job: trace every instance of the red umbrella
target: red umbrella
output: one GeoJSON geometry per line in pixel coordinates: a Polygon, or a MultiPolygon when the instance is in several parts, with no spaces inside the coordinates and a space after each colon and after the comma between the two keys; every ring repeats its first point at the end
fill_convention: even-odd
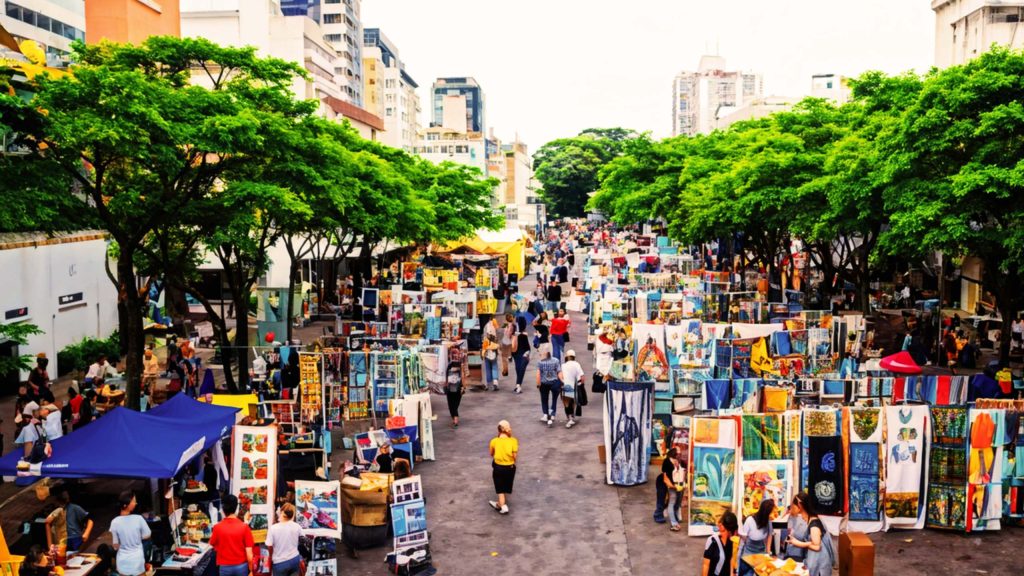
{"type": "Polygon", "coordinates": [[[880,366],[884,369],[895,373],[904,374],[919,374],[922,372],[921,367],[917,365],[909,352],[902,351],[881,359],[880,366]]]}

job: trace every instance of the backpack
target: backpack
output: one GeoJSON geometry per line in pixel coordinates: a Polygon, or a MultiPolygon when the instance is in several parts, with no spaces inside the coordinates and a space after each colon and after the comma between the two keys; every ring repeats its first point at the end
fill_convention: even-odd
{"type": "Polygon", "coordinates": [[[39,425],[35,425],[37,434],[37,438],[33,443],[30,453],[27,460],[33,464],[42,462],[47,459],[47,452],[48,438],[44,430],[39,425]]]}

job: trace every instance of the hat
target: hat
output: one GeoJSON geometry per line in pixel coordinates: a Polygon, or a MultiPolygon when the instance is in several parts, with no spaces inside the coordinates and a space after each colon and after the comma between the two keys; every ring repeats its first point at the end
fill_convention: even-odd
{"type": "Polygon", "coordinates": [[[37,358],[45,359],[46,358],[46,354],[45,352],[41,352],[37,354],[36,357],[37,358]]]}
{"type": "Polygon", "coordinates": [[[566,350],[563,355],[567,358],[571,357],[576,359],[576,355],[575,351],[570,349],[571,350],[566,350]]]}

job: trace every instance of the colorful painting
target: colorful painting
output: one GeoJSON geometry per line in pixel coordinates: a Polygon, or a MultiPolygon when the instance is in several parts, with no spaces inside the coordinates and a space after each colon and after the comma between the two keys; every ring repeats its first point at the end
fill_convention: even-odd
{"type": "Polygon", "coordinates": [[[277,454],[277,438],[276,427],[235,426],[232,445],[233,462],[231,484],[231,491],[239,500],[239,517],[250,526],[255,542],[261,543],[265,540],[267,531],[274,518],[274,507],[276,479],[276,459],[268,459],[267,454],[277,454]]]}
{"type": "Polygon", "coordinates": [[[807,436],[836,436],[839,432],[837,425],[837,414],[835,410],[809,410],[804,413],[804,429],[807,436]]]}
{"type": "Polygon", "coordinates": [[[733,498],[735,479],[735,450],[727,448],[699,446],[695,446],[693,459],[694,477],[693,493],[695,498],[731,502],[733,498]]]}
{"type": "Polygon", "coordinates": [[[719,441],[719,420],[714,418],[695,418],[694,435],[694,442],[697,444],[717,444],[719,441]]]}
{"type": "Polygon", "coordinates": [[[297,511],[296,521],[303,530],[303,534],[340,538],[341,532],[341,523],[339,494],[340,483],[336,481],[328,482],[318,482],[296,481],[295,486],[296,507],[297,511]]]}
{"type": "Polygon", "coordinates": [[[266,435],[262,434],[255,435],[253,434],[245,434],[243,437],[242,449],[247,452],[255,452],[266,453],[267,449],[267,440],[266,435]]]}
{"type": "Polygon", "coordinates": [[[635,353],[637,380],[668,381],[670,364],[664,350],[665,326],[658,324],[634,324],[633,329],[634,347],[635,353]]]}
{"type": "Polygon", "coordinates": [[[776,508],[771,517],[773,521],[784,521],[788,519],[789,506],[795,490],[794,474],[794,462],[787,460],[745,460],[741,463],[743,496],[741,508],[741,523],[745,517],[755,514],[763,500],[770,499],[775,502],[776,508]]]}
{"type": "Polygon", "coordinates": [[[875,521],[879,519],[880,465],[879,444],[874,442],[866,443],[860,443],[852,442],[850,446],[849,514],[852,521],[875,521]]]}
{"type": "Polygon", "coordinates": [[[652,428],[652,406],[653,386],[651,382],[622,382],[613,380],[608,383],[608,388],[605,394],[605,407],[603,411],[605,444],[608,448],[608,456],[606,460],[606,480],[608,484],[629,486],[646,482],[648,474],[648,448],[651,444],[652,428]]]}
{"type": "Polygon", "coordinates": [[[742,415],[742,455],[744,460],[774,460],[782,458],[782,417],[778,415],[742,415]]]}
{"type": "Polygon", "coordinates": [[[885,422],[887,439],[885,460],[886,488],[885,511],[890,523],[896,525],[918,525],[923,522],[923,500],[921,492],[924,480],[925,453],[924,448],[924,435],[927,431],[929,422],[929,406],[889,406],[885,408],[885,422]]]}
{"type": "Polygon", "coordinates": [[[851,409],[850,412],[855,440],[864,441],[868,441],[880,439],[880,435],[881,429],[879,425],[881,410],[878,408],[862,408],[858,409],[851,409]]]}
{"type": "Polygon", "coordinates": [[[966,488],[962,486],[933,485],[929,487],[927,511],[926,526],[936,528],[965,529],[966,523],[966,488]]]}
{"type": "Polygon", "coordinates": [[[827,515],[842,515],[844,504],[844,487],[843,476],[844,468],[842,444],[842,436],[813,436],[808,438],[808,490],[816,502],[818,512],[827,515]]]}

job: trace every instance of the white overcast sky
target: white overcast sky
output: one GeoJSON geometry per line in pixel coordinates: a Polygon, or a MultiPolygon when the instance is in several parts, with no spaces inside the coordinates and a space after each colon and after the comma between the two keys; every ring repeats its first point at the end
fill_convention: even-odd
{"type": "Polygon", "coordinates": [[[894,73],[912,69],[923,73],[934,63],[934,17],[927,0],[381,0],[361,0],[363,27],[379,27],[395,44],[408,71],[420,85],[423,125],[430,123],[429,87],[440,76],[473,76],[479,81],[487,97],[486,121],[500,139],[510,142],[517,132],[532,152],[551,139],[574,135],[584,128],[618,126],[652,132],[657,138],[671,135],[671,78],[680,71],[696,69],[701,55],[716,52],[725,58],[728,68],[763,73],[766,95],[803,96],[809,92],[812,73],[832,73],[853,76],[870,69],[894,73]]]}

